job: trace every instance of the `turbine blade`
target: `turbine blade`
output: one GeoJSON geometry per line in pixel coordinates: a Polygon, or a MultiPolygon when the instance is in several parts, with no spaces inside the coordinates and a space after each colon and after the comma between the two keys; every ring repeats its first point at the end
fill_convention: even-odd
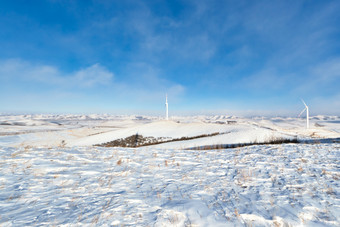
{"type": "Polygon", "coordinates": [[[300,117],[302,113],[306,110],[307,106],[306,108],[304,108],[298,116],[299,117],[300,117]]]}
{"type": "Polygon", "coordinates": [[[303,99],[301,97],[301,100],[305,106],[306,108],[307,106],[303,99]]]}

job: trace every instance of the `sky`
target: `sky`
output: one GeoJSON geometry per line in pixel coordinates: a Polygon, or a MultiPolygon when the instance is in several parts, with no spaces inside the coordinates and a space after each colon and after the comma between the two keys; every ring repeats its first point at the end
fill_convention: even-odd
{"type": "Polygon", "coordinates": [[[168,94],[169,115],[199,115],[204,114],[297,116],[304,107],[301,98],[310,106],[310,115],[340,115],[340,0],[299,1],[295,0],[278,1],[274,0],[243,1],[201,0],[144,0],[99,0],[95,1],[39,0],[35,1],[3,0],[0,5],[0,113],[108,113],[112,114],[161,115],[165,113],[165,95],[168,94]]]}

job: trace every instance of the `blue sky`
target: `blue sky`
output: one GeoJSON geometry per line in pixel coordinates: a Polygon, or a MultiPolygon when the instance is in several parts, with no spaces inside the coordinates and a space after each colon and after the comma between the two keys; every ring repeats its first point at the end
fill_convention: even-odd
{"type": "Polygon", "coordinates": [[[283,115],[296,116],[303,108],[300,97],[308,103],[312,115],[325,114],[340,115],[340,2],[335,0],[323,1],[265,1],[212,1],[189,0],[185,1],[142,1],[138,0],[114,1],[66,1],[61,0],[39,1],[4,1],[0,3],[0,112],[45,113],[97,113],[162,115],[164,111],[164,96],[168,92],[170,114],[283,115]]]}

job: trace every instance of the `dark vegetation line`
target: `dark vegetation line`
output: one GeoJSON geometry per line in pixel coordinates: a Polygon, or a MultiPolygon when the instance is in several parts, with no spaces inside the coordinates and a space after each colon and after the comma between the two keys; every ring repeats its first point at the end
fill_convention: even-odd
{"type": "Polygon", "coordinates": [[[265,142],[239,143],[237,144],[223,144],[213,145],[201,146],[189,148],[186,149],[189,150],[203,150],[224,149],[228,149],[257,145],[266,145],[285,144],[293,143],[308,144],[319,144],[336,143],[340,143],[340,138],[336,138],[316,139],[307,139],[299,140],[296,138],[291,139],[279,138],[275,138],[265,142]]]}
{"type": "MultiPolygon", "coordinates": [[[[106,147],[129,147],[134,148],[146,146],[156,145],[165,143],[190,140],[207,137],[210,137],[230,133],[228,132],[221,133],[215,132],[217,133],[197,135],[199,136],[185,137],[177,138],[173,139],[169,137],[157,137],[159,138],[151,137],[145,137],[141,135],[137,134],[128,137],[115,140],[105,143],[100,144],[96,144],[95,146],[106,147]]],[[[331,143],[340,143],[340,138],[326,139],[309,139],[299,140],[295,137],[296,138],[273,138],[267,141],[263,142],[238,143],[236,144],[224,144],[210,145],[187,148],[187,150],[201,150],[224,149],[229,149],[257,145],[273,145],[277,144],[298,143],[308,144],[331,143]]]]}
{"type": "Polygon", "coordinates": [[[157,137],[159,138],[151,137],[145,137],[141,135],[137,134],[121,139],[114,140],[109,142],[95,145],[95,146],[108,147],[140,147],[145,146],[156,145],[164,143],[174,142],[181,141],[196,139],[201,138],[214,136],[228,133],[229,132],[223,133],[215,132],[217,133],[208,134],[204,134],[196,136],[189,137],[185,137],[177,138],[173,139],[168,137],[157,137]]]}
{"type": "Polygon", "coordinates": [[[213,145],[201,146],[189,148],[186,149],[189,150],[204,150],[223,149],[229,149],[243,147],[247,146],[260,145],[272,145],[277,144],[296,143],[300,143],[300,142],[297,138],[289,139],[280,138],[278,139],[273,139],[269,141],[263,142],[242,143],[234,144],[223,144],[213,145]]]}

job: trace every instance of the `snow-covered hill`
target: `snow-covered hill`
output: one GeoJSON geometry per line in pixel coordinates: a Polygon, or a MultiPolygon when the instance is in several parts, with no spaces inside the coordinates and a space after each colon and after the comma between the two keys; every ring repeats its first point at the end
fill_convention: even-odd
{"type": "Polygon", "coordinates": [[[178,139],[182,137],[195,137],[203,135],[214,134],[214,136],[204,137],[196,139],[159,144],[154,147],[177,149],[207,145],[262,142],[277,138],[340,138],[340,117],[316,116],[311,118],[311,128],[306,131],[304,119],[290,118],[240,118],[232,116],[208,116],[174,117],[168,122],[156,117],[138,116],[83,115],[22,115],[8,116],[4,115],[0,117],[0,145],[13,146],[53,147],[58,146],[92,146],[98,144],[105,143],[137,134],[157,138],[162,137],[172,139],[178,139]]]}

